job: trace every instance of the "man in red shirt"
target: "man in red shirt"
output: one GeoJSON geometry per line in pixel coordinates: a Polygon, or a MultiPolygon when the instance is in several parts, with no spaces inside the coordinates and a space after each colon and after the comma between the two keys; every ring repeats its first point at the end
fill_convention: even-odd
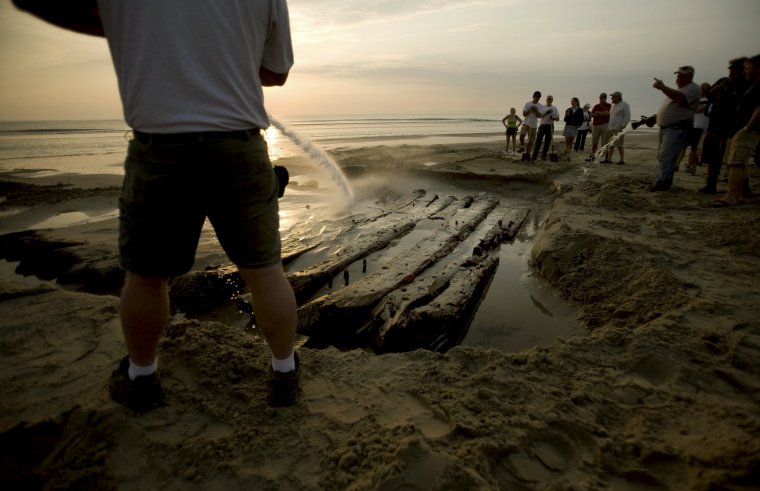
{"type": "Polygon", "coordinates": [[[603,147],[607,142],[608,138],[606,135],[610,114],[611,104],[607,102],[607,93],[601,93],[599,97],[600,102],[593,107],[591,112],[592,120],[592,150],[590,156],[584,160],[587,162],[594,161],[600,138],[603,147]]]}

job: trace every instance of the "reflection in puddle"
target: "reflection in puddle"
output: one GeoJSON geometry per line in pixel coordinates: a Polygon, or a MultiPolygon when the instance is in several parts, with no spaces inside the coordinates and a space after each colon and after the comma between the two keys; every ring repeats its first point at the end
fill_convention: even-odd
{"type": "Polygon", "coordinates": [[[560,298],[539,278],[534,275],[529,265],[530,254],[539,228],[526,223],[521,232],[512,244],[502,244],[498,253],[500,261],[498,268],[487,293],[474,317],[462,345],[492,347],[507,352],[517,352],[537,346],[549,346],[559,337],[566,338],[584,334],[584,330],[577,320],[575,310],[560,298]]]}
{"type": "Polygon", "coordinates": [[[15,272],[20,263],[18,262],[10,262],[4,259],[0,259],[0,282],[21,284],[27,287],[35,287],[43,285],[54,285],[56,281],[50,281],[42,280],[33,275],[27,276],[20,275],[15,272]]]}
{"type": "Polygon", "coordinates": [[[107,213],[98,215],[90,215],[80,211],[66,212],[58,214],[54,216],[33,224],[28,227],[30,229],[44,229],[59,228],[96,222],[113,218],[118,217],[118,210],[114,210],[107,213]]]}

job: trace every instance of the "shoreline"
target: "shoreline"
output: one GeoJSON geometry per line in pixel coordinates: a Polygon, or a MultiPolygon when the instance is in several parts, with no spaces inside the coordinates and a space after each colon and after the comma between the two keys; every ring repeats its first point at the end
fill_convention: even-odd
{"type": "MultiPolygon", "coordinates": [[[[265,489],[386,488],[401,487],[476,489],[570,487],[585,489],[631,488],[696,489],[739,486],[755,478],[760,437],[760,296],[755,280],[760,261],[757,199],[736,207],[715,210],[707,205],[715,198],[697,193],[705,177],[677,173],[672,191],[652,194],[646,190],[656,176],[655,139],[640,138],[626,150],[626,166],[585,164],[577,153],[570,162],[528,164],[502,157],[503,143],[379,147],[334,150],[331,155],[352,178],[372,174],[402,182],[408,170],[432,179],[458,177],[486,188],[507,181],[542,183],[552,208],[531,252],[532,269],[578,309],[587,334],[516,353],[459,346],[442,355],[421,350],[399,354],[372,355],[362,350],[301,349],[303,402],[278,412],[267,407],[262,398],[268,353],[245,332],[214,323],[174,318],[160,347],[161,371],[171,405],[136,417],[110,401],[105,389],[109,372],[122,355],[116,297],[72,292],[53,285],[33,287],[0,283],[2,301],[0,382],[6,388],[0,406],[0,436],[12,445],[27,445],[38,459],[12,472],[4,467],[4,478],[39,478],[53,487],[94,482],[105,488],[129,485],[143,488],[232,486],[265,489]]],[[[760,169],[751,168],[754,187],[760,182],[760,169]]]]}

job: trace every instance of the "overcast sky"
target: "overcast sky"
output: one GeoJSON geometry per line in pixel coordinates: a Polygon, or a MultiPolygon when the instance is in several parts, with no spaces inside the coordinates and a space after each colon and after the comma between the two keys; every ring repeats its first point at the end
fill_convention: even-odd
{"type": "MultiPolygon", "coordinates": [[[[543,0],[289,0],[296,63],[285,87],[265,89],[266,105],[271,114],[282,116],[306,114],[460,114],[502,117],[511,105],[519,110],[535,89],[554,95],[555,104],[565,109],[574,95],[584,102],[596,103],[600,92],[622,91],[635,116],[654,113],[664,97],[650,86],[655,76],[674,86],[674,70],[680,65],[692,64],[696,69],[695,82],[712,82],[725,75],[729,58],[760,54],[760,0],[543,0]]],[[[9,0],[0,0],[0,120],[122,118],[117,88],[105,40],[57,29],[15,9],[9,0]]]]}

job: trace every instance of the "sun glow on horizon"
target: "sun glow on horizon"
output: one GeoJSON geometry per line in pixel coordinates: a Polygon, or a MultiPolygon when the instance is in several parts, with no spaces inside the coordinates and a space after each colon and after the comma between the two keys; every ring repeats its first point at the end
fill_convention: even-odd
{"type": "MultiPolygon", "coordinates": [[[[671,74],[676,66],[688,64],[697,67],[696,82],[713,82],[726,74],[727,60],[739,56],[753,56],[760,44],[756,23],[760,15],[760,2],[749,0],[662,2],[658,0],[584,1],[571,3],[550,0],[539,9],[526,0],[465,0],[455,3],[439,0],[421,0],[417,2],[364,2],[352,0],[288,0],[296,61],[286,86],[265,89],[267,109],[276,114],[407,114],[411,113],[490,114],[500,118],[509,107],[521,107],[535,89],[551,94],[564,106],[573,96],[592,102],[600,92],[622,91],[634,113],[651,113],[659,106],[663,95],[651,87],[653,76],[674,84],[671,74]]],[[[105,40],[59,29],[15,9],[11,2],[0,3],[0,120],[31,120],[113,119],[122,117],[116,79],[105,40]]]]}

